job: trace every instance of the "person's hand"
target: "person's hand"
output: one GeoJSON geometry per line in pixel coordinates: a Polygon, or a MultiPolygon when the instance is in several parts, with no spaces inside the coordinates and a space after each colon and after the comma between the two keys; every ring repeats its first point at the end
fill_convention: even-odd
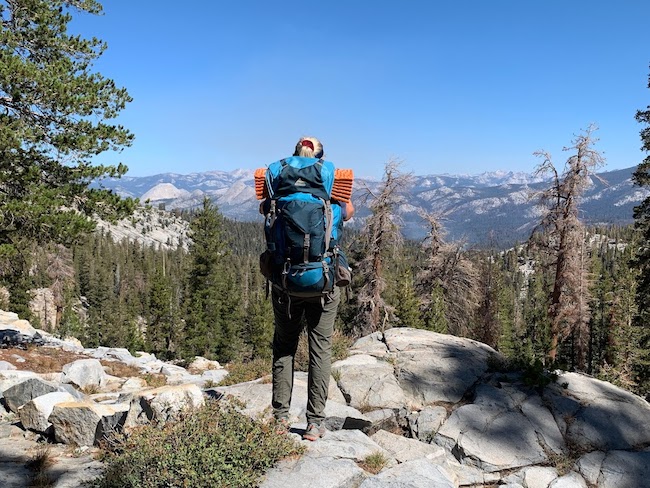
{"type": "Polygon", "coordinates": [[[345,209],[344,216],[344,221],[346,221],[352,218],[355,212],[355,209],[351,201],[349,202],[344,202],[345,209]]]}

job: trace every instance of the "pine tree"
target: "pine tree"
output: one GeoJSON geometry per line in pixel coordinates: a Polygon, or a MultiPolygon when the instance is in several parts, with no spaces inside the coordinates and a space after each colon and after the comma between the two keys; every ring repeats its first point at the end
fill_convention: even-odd
{"type": "MultiPolygon", "coordinates": [[[[634,263],[639,271],[637,282],[636,302],[638,310],[634,323],[639,335],[638,361],[635,365],[635,371],[642,389],[646,392],[650,391],[650,328],[646,326],[650,321],[650,197],[646,197],[644,201],[634,209],[635,228],[640,236],[640,245],[634,263]]],[[[644,124],[640,133],[642,144],[641,149],[647,154],[643,161],[638,165],[633,175],[633,180],[636,185],[646,188],[650,187],[650,105],[644,110],[638,110],[635,116],[638,123],[644,124]]],[[[650,89],[650,75],[647,84],[650,89]]]]}
{"type": "Polygon", "coordinates": [[[397,287],[398,297],[395,312],[397,318],[400,326],[415,328],[424,328],[425,324],[420,311],[420,302],[415,290],[414,281],[412,270],[407,269],[402,272],[398,280],[397,287]]]}
{"type": "Polygon", "coordinates": [[[274,323],[273,312],[270,298],[266,293],[266,283],[263,276],[259,271],[259,265],[257,259],[253,260],[249,255],[246,265],[248,285],[243,294],[245,298],[244,309],[244,329],[242,338],[249,351],[248,359],[264,358],[269,360],[272,351],[271,346],[274,329],[274,323]]]}
{"type": "Polygon", "coordinates": [[[446,317],[446,310],[443,287],[438,284],[434,284],[431,289],[423,310],[423,328],[440,333],[448,333],[448,323],[446,317]]]}
{"type": "Polygon", "coordinates": [[[550,295],[548,293],[548,279],[545,265],[540,264],[533,274],[529,275],[526,290],[526,296],[522,309],[522,330],[518,331],[518,339],[513,356],[524,363],[532,364],[538,361],[545,361],[550,348],[551,338],[551,330],[550,317],[548,313],[550,295]]]}
{"type": "Polygon", "coordinates": [[[182,349],[185,358],[198,355],[225,361],[232,359],[238,351],[241,330],[237,330],[241,320],[240,305],[240,293],[227,258],[228,254],[227,241],[225,237],[224,218],[206,196],[200,210],[194,217],[190,225],[192,242],[189,253],[191,262],[187,282],[187,294],[185,298],[185,320],[186,324],[182,349]]]}
{"type": "Polygon", "coordinates": [[[114,166],[91,165],[93,156],[108,150],[118,150],[131,144],[133,136],[124,127],[110,123],[131,99],[126,90],[115,86],[114,82],[93,71],[93,62],[106,50],[106,45],[96,38],[88,40],[69,33],[68,29],[73,13],[100,14],[102,6],[94,0],[0,0],[0,161],[0,275],[20,293],[20,283],[29,268],[27,249],[32,242],[70,244],[81,234],[91,231],[95,225],[91,217],[94,213],[107,218],[116,218],[130,213],[136,203],[103,189],[89,186],[92,181],[109,176],[120,177],[128,169],[121,164],[114,166]]]}
{"type": "Polygon", "coordinates": [[[175,357],[179,331],[180,321],[177,299],[173,295],[173,287],[169,276],[162,267],[154,275],[149,287],[149,296],[148,317],[146,333],[146,341],[147,349],[161,358],[170,359],[175,357]]]}
{"type": "Polygon", "coordinates": [[[487,255],[480,255],[479,276],[480,283],[479,290],[480,297],[479,306],[477,312],[477,323],[472,334],[473,338],[490,346],[496,348],[498,343],[501,332],[501,321],[499,317],[499,307],[498,292],[503,285],[498,272],[496,253],[492,252],[487,255]]]}

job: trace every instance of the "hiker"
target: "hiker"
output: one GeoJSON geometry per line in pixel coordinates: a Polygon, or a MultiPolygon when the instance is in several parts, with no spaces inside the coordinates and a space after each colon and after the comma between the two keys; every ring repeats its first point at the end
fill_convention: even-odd
{"type": "Polygon", "coordinates": [[[352,184],[352,171],[335,169],[333,163],[324,161],[323,146],[315,137],[303,137],[297,143],[293,156],[274,163],[267,168],[256,171],[256,192],[261,200],[260,211],[266,216],[265,231],[268,249],[260,257],[260,266],[270,285],[274,315],[272,408],[281,433],[289,430],[289,410],[293,386],[294,360],[302,328],[306,324],[309,346],[307,425],[302,438],[313,442],[323,435],[324,408],[327,399],[331,368],[331,353],[333,329],[341,294],[340,287],[349,286],[350,274],[344,253],[338,247],[343,221],[353,217],[354,208],[350,199],[352,184]]]}

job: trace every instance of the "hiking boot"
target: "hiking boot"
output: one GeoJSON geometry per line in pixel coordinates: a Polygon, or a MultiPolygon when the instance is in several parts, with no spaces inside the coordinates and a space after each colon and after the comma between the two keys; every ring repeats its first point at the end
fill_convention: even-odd
{"type": "Polygon", "coordinates": [[[306,430],[302,436],[303,439],[311,441],[315,441],[323,436],[325,432],[325,429],[319,425],[313,424],[309,424],[306,430]]]}
{"type": "Polygon", "coordinates": [[[275,420],[275,432],[280,435],[283,435],[288,433],[290,429],[290,425],[289,421],[287,417],[280,417],[276,419],[275,420]]]}

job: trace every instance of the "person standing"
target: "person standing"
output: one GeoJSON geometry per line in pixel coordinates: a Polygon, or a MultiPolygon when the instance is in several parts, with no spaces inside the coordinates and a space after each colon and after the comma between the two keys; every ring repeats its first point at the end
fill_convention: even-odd
{"type": "Polygon", "coordinates": [[[336,170],[333,164],[324,160],[323,146],[316,137],[302,137],[297,143],[292,157],[276,162],[264,171],[264,185],[259,184],[263,172],[256,173],[256,187],[259,198],[264,198],[259,209],[266,217],[267,250],[261,257],[261,267],[270,284],[274,316],[272,407],[281,432],[289,429],[289,414],[293,385],[295,356],[301,331],[306,326],[309,348],[307,426],[302,438],[314,442],[326,432],[322,425],[330,380],[332,337],[341,294],[340,287],[349,285],[350,274],[344,254],[338,246],[343,222],[354,216],[354,207],[350,199],[352,184],[352,170],[336,170]]]}

